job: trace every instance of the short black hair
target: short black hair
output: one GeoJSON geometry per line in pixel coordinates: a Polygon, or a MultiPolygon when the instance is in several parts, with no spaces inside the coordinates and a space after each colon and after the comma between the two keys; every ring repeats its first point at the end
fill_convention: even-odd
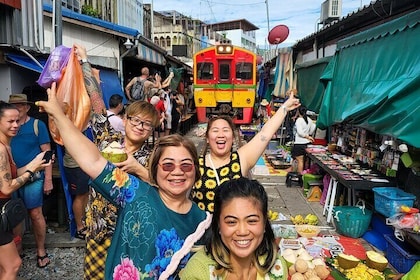
{"type": "Polygon", "coordinates": [[[117,94],[114,94],[110,97],[109,102],[109,107],[111,108],[115,108],[120,104],[123,102],[123,97],[121,95],[117,94]]]}

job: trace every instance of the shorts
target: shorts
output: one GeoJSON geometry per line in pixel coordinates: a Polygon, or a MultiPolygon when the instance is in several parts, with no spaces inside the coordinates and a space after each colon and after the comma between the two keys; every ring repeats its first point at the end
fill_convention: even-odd
{"type": "Polygon", "coordinates": [[[33,182],[25,184],[25,185],[18,189],[16,193],[18,197],[22,199],[27,209],[32,209],[43,206],[44,186],[44,179],[38,179],[33,182]]]}
{"type": "Polygon", "coordinates": [[[307,148],[307,144],[294,144],[291,152],[292,158],[295,158],[299,156],[306,155],[306,153],[305,149],[307,148]]]}
{"type": "MultiPolygon", "coordinates": [[[[12,231],[4,232],[0,231],[0,246],[8,244],[13,240],[13,233],[12,231]]],[[[9,198],[4,198],[0,199],[0,210],[4,204],[11,199],[9,198]]]]}
{"type": "Polygon", "coordinates": [[[172,127],[172,115],[166,115],[165,118],[165,129],[169,129],[169,131],[172,127]]]}
{"type": "Polygon", "coordinates": [[[89,186],[90,178],[85,172],[84,173],[80,167],[71,168],[67,167],[64,168],[65,172],[65,175],[68,182],[69,191],[71,195],[80,195],[85,194],[89,192],[89,186]]]}

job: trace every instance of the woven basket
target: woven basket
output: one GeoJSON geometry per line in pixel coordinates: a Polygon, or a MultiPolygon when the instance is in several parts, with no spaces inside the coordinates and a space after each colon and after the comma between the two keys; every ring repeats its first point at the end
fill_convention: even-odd
{"type": "Polygon", "coordinates": [[[334,214],[334,222],[337,232],[345,236],[354,238],[358,238],[364,234],[367,230],[369,226],[372,216],[372,211],[365,208],[364,201],[360,201],[354,206],[335,206],[333,210],[334,214]]]}

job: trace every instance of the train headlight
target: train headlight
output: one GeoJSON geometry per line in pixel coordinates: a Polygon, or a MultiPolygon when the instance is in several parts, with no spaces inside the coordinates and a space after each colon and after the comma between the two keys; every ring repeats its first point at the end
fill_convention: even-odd
{"type": "Polygon", "coordinates": [[[233,47],[230,45],[219,45],[217,48],[217,54],[232,54],[233,52],[233,47]]]}
{"type": "Polygon", "coordinates": [[[203,103],[203,99],[201,98],[199,98],[198,101],[199,103],[203,103]]]}
{"type": "Polygon", "coordinates": [[[251,103],[251,99],[249,98],[246,99],[247,104],[250,104],[251,103]]]}

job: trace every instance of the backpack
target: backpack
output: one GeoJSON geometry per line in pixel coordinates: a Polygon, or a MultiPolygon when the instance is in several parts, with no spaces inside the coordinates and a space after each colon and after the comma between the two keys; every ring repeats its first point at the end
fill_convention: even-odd
{"type": "Polygon", "coordinates": [[[133,86],[131,88],[131,92],[130,90],[131,96],[131,97],[137,101],[139,100],[141,101],[145,100],[145,79],[140,79],[140,77],[135,78],[137,79],[133,86]]]}

